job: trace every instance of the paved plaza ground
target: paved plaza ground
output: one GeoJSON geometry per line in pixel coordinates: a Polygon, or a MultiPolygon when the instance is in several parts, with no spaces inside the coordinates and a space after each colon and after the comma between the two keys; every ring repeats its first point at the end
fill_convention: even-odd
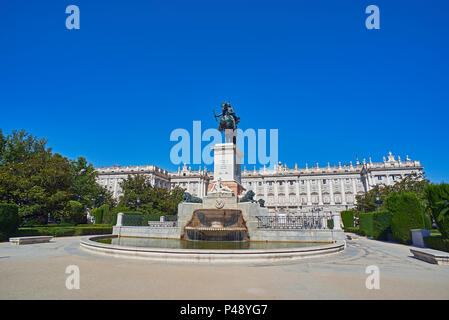
{"type": "Polygon", "coordinates": [[[167,264],[136,260],[99,256],[84,252],[79,246],[80,237],[55,238],[51,243],[14,246],[8,243],[0,243],[0,299],[449,299],[449,266],[434,265],[412,258],[408,246],[362,238],[348,240],[346,249],[343,253],[326,257],[309,259],[290,263],[271,265],[217,265],[167,264]],[[80,290],[68,290],[65,285],[68,276],[65,272],[67,265],[77,265],[80,270],[80,290]],[[368,276],[365,272],[366,266],[377,265],[380,271],[380,289],[368,290],[364,284],[368,276]]]}

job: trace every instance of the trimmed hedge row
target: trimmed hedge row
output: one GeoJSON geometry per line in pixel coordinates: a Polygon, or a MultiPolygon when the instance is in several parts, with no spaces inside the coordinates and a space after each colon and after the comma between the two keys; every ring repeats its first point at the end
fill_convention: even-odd
{"type": "Polygon", "coordinates": [[[357,227],[345,227],[344,230],[346,232],[350,232],[358,234],[360,234],[360,229],[357,227]]]}
{"type": "Polygon", "coordinates": [[[112,227],[82,227],[79,226],[75,227],[42,227],[20,228],[16,235],[19,236],[52,236],[56,237],[71,236],[92,235],[112,234],[112,227]]]}
{"type": "Polygon", "coordinates": [[[441,237],[434,237],[430,236],[432,237],[424,237],[423,239],[426,246],[433,249],[442,251],[449,252],[449,239],[444,239],[441,237]]]}
{"type": "Polygon", "coordinates": [[[354,216],[355,212],[352,210],[345,210],[341,212],[341,216],[343,224],[345,228],[349,228],[354,227],[354,216]]]}
{"type": "Polygon", "coordinates": [[[416,194],[411,192],[404,192],[400,193],[392,192],[386,199],[387,206],[391,214],[391,229],[395,240],[401,243],[407,244],[411,243],[411,229],[425,229],[425,213],[424,215],[425,208],[423,204],[416,194]]]}
{"type": "Polygon", "coordinates": [[[0,240],[5,240],[10,236],[15,234],[20,223],[20,218],[18,214],[18,206],[14,204],[0,203],[0,240]]]}
{"type": "Polygon", "coordinates": [[[382,211],[378,212],[359,213],[359,231],[360,233],[371,237],[377,240],[386,240],[388,237],[388,235],[391,231],[390,227],[391,225],[391,214],[387,211],[382,211]]]}

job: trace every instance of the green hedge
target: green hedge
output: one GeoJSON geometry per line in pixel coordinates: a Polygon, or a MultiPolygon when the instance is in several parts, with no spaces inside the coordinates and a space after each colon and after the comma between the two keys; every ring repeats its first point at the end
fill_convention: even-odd
{"type": "Polygon", "coordinates": [[[364,235],[371,236],[373,235],[373,213],[360,213],[359,216],[359,225],[360,233],[364,235]]]}
{"type": "Polygon", "coordinates": [[[345,228],[350,227],[354,227],[354,213],[356,213],[352,210],[346,210],[341,212],[341,216],[343,224],[345,228]]]}
{"type": "Polygon", "coordinates": [[[20,223],[20,218],[18,214],[18,206],[14,204],[0,203],[0,236],[3,240],[16,233],[20,223]]]}
{"type": "Polygon", "coordinates": [[[425,192],[431,214],[439,230],[444,238],[449,238],[449,217],[447,211],[444,217],[444,210],[447,209],[447,204],[449,201],[449,184],[443,183],[437,185],[432,184],[425,187],[425,192]]]}
{"type": "Polygon", "coordinates": [[[350,232],[358,234],[360,233],[360,229],[357,227],[345,227],[344,230],[346,232],[350,232]]]}
{"type": "Polygon", "coordinates": [[[387,206],[391,214],[391,229],[395,240],[401,243],[407,244],[411,243],[411,229],[424,229],[425,225],[424,212],[425,208],[423,204],[416,194],[411,192],[404,192],[400,193],[392,192],[387,196],[386,200],[387,206]]]}
{"type": "Polygon", "coordinates": [[[444,239],[441,237],[424,237],[424,242],[426,246],[433,249],[442,251],[449,252],[449,239],[444,239]]]}
{"type": "Polygon", "coordinates": [[[328,219],[327,222],[327,228],[330,229],[334,229],[334,223],[333,219],[328,219]]]}
{"type": "Polygon", "coordinates": [[[389,212],[387,211],[381,211],[377,212],[374,212],[373,217],[373,233],[372,237],[375,239],[382,240],[387,240],[388,238],[388,234],[391,233],[391,216],[389,212]]]}
{"type": "Polygon", "coordinates": [[[87,226],[65,227],[40,227],[20,228],[16,235],[19,236],[45,236],[47,235],[56,237],[69,236],[95,235],[108,234],[112,234],[112,227],[106,226],[94,227],[86,225],[87,226]]]}
{"type": "Polygon", "coordinates": [[[389,212],[385,211],[381,211],[377,212],[359,213],[359,231],[360,233],[371,237],[377,240],[384,240],[388,239],[388,235],[391,231],[391,216],[389,212]]]}

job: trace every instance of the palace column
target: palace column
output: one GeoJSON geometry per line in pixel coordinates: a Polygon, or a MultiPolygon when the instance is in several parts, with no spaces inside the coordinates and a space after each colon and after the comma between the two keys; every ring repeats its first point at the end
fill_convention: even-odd
{"type": "Polygon", "coordinates": [[[333,179],[329,179],[329,185],[330,199],[330,203],[331,205],[335,205],[334,197],[333,188],[333,179]]]}
{"type": "Polygon", "coordinates": [[[317,179],[318,185],[318,191],[319,201],[319,205],[323,205],[322,196],[322,192],[321,185],[322,179],[317,179]]]}
{"type": "Polygon", "coordinates": [[[306,180],[307,186],[307,205],[312,205],[311,199],[310,184],[310,179],[308,179],[306,180]]]}
{"type": "Polygon", "coordinates": [[[341,187],[342,203],[344,205],[348,204],[346,202],[346,198],[344,184],[343,180],[347,179],[346,178],[342,178],[340,179],[341,187]]]}
{"type": "Polygon", "coordinates": [[[296,202],[299,206],[301,204],[300,193],[300,189],[299,182],[300,184],[299,178],[299,176],[295,182],[296,184],[296,202]]]}

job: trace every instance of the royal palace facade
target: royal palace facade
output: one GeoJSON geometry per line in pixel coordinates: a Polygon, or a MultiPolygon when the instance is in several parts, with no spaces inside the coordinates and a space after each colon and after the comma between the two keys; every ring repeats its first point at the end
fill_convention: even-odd
{"type": "MultiPolygon", "coordinates": [[[[353,163],[330,166],[321,167],[317,164],[310,167],[300,168],[296,165],[292,168],[288,168],[286,164],[279,163],[274,169],[248,170],[244,168],[241,178],[243,187],[247,190],[252,190],[255,194],[255,199],[263,199],[271,214],[294,214],[320,211],[325,213],[338,212],[354,207],[356,203],[356,195],[362,194],[379,184],[390,185],[410,174],[422,172],[423,168],[419,161],[412,160],[407,156],[405,160],[395,156],[390,152],[388,156],[383,158],[383,162],[373,162],[370,158],[359,163],[358,159],[353,163]]],[[[117,199],[121,194],[119,183],[130,175],[141,174],[147,176],[154,186],[170,188],[178,185],[194,196],[201,197],[206,196],[209,185],[213,179],[213,172],[206,169],[206,168],[195,170],[185,165],[173,173],[153,165],[144,166],[130,166],[122,167],[118,166],[97,168],[98,176],[98,182],[110,190],[117,199]]]]}

